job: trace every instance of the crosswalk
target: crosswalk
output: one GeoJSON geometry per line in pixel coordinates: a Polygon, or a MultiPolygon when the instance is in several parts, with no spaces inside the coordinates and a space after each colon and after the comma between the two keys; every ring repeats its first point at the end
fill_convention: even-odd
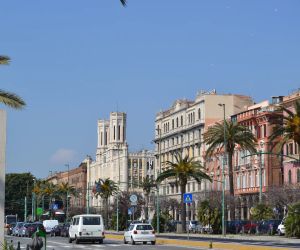
{"type": "MultiPolygon", "coordinates": [[[[97,244],[99,245],[93,244],[89,244],[79,245],[69,244],[69,245],[56,242],[56,244],[47,244],[47,249],[51,250],[62,249],[83,249],[87,250],[96,249],[105,249],[105,248],[109,249],[112,247],[116,247],[122,249],[123,249],[129,246],[128,245],[120,244],[97,244]]],[[[22,249],[26,249],[26,247],[24,246],[19,247],[22,249]]]]}

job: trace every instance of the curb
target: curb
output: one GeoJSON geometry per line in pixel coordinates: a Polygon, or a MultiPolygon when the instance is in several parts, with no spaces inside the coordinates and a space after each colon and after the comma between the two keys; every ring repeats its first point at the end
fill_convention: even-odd
{"type": "MultiPolygon", "coordinates": [[[[244,245],[237,243],[216,243],[212,242],[213,249],[244,250],[288,250],[292,248],[273,247],[267,246],[245,245],[244,245]]],[[[201,241],[183,240],[169,239],[157,238],[156,243],[162,245],[173,245],[178,246],[197,247],[201,247],[205,249],[209,249],[209,247],[210,241],[201,241]]],[[[123,240],[123,235],[111,234],[106,234],[106,238],[108,239],[117,240],[123,240]]]]}

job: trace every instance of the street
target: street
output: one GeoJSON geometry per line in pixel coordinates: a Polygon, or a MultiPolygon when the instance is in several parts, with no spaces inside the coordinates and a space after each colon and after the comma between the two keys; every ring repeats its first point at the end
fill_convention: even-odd
{"type": "MultiPolygon", "coordinates": [[[[88,250],[97,249],[108,249],[112,250],[117,249],[119,250],[124,249],[140,249],[142,248],[146,250],[153,250],[157,249],[166,250],[189,249],[194,249],[194,247],[179,247],[168,245],[158,245],[160,244],[154,246],[150,244],[145,245],[137,243],[136,245],[131,245],[129,244],[125,245],[121,240],[117,240],[105,239],[103,244],[98,244],[85,242],[78,244],[72,243],[68,243],[68,238],[58,237],[47,237],[47,249],[51,250],[76,249],[84,249],[88,250]]],[[[26,245],[31,242],[31,238],[23,238],[11,236],[6,236],[6,240],[10,243],[12,239],[15,249],[19,241],[21,244],[21,249],[26,249],[26,245]]],[[[200,247],[196,249],[201,249],[200,247]]]]}

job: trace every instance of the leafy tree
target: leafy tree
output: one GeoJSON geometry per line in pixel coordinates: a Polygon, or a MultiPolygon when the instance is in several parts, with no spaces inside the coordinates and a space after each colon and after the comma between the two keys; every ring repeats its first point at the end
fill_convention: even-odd
{"type": "Polygon", "coordinates": [[[200,202],[200,206],[198,210],[198,219],[200,223],[204,226],[210,225],[212,227],[213,233],[219,233],[221,229],[221,212],[219,207],[213,207],[209,201],[207,200],[200,202]]]}
{"type": "Polygon", "coordinates": [[[145,197],[145,219],[148,220],[149,218],[149,196],[153,188],[157,186],[156,185],[154,181],[147,176],[145,178],[144,176],[142,183],[141,182],[141,187],[143,190],[145,197]]]}
{"type": "Polygon", "coordinates": [[[286,235],[289,237],[296,237],[300,238],[300,202],[299,202],[292,205],[288,206],[288,213],[284,223],[286,232],[286,235]]]}
{"type": "MultiPolygon", "coordinates": [[[[23,108],[26,104],[24,100],[20,97],[17,95],[13,93],[2,90],[0,90],[0,103],[2,103],[10,107],[15,109],[19,109],[23,108]]],[[[10,58],[6,56],[0,55],[0,65],[8,65],[10,61],[10,58]]]]}
{"type": "MultiPolygon", "coordinates": [[[[58,184],[57,191],[58,195],[62,198],[63,204],[63,206],[66,214],[66,205],[68,201],[68,195],[71,195],[75,197],[78,195],[76,190],[74,186],[70,185],[69,184],[68,182],[64,183],[65,182],[58,184]]],[[[68,219],[67,217],[66,219],[68,219]]]]}
{"type": "Polygon", "coordinates": [[[281,139],[276,143],[273,145],[277,144],[281,151],[283,147],[289,140],[293,140],[298,144],[298,148],[300,148],[300,101],[296,101],[294,105],[295,111],[294,113],[290,110],[282,106],[281,109],[283,111],[287,114],[282,116],[283,121],[279,124],[276,124],[270,137],[270,140],[273,141],[277,138],[281,139]]]}
{"type": "MultiPolygon", "coordinates": [[[[169,219],[169,215],[165,213],[160,213],[159,218],[159,230],[160,232],[164,232],[165,231],[165,227],[167,222],[169,219]]],[[[157,231],[157,212],[155,212],[152,220],[152,225],[155,231],[156,229],[157,231]]]]}
{"type": "MultiPolygon", "coordinates": [[[[208,129],[204,134],[204,143],[208,145],[206,152],[206,157],[211,157],[215,153],[219,153],[226,145],[226,152],[228,155],[229,185],[229,191],[231,196],[234,196],[233,166],[233,157],[235,148],[238,144],[242,150],[247,150],[251,152],[256,152],[256,139],[252,132],[246,127],[235,122],[229,121],[225,121],[225,123],[217,123],[213,126],[208,128],[208,129]],[[226,143],[224,146],[224,125],[225,127],[225,139],[226,143]]],[[[231,204],[230,209],[231,220],[235,218],[235,208],[231,204]]]]}
{"type": "Polygon", "coordinates": [[[108,225],[109,217],[109,206],[108,202],[110,197],[113,195],[117,194],[118,188],[117,184],[112,180],[109,179],[111,178],[103,179],[100,178],[99,180],[95,182],[95,187],[93,190],[93,192],[95,196],[96,197],[100,196],[104,201],[105,210],[106,226],[108,225]]]}
{"type": "Polygon", "coordinates": [[[34,176],[30,173],[9,173],[11,174],[6,174],[5,183],[5,214],[18,214],[18,218],[23,219],[24,219],[24,200],[27,195],[28,204],[30,204],[31,197],[33,186],[33,182],[34,176]]]}
{"type": "Polygon", "coordinates": [[[274,217],[274,214],[272,208],[267,205],[263,204],[257,204],[256,206],[252,208],[251,213],[251,218],[258,221],[267,220],[268,220],[274,217]]]}
{"type": "Polygon", "coordinates": [[[180,187],[181,197],[181,213],[182,231],[185,232],[186,230],[186,205],[183,201],[183,194],[186,193],[186,186],[189,179],[195,179],[199,183],[204,179],[211,181],[211,178],[207,174],[202,171],[203,169],[200,162],[193,159],[195,158],[189,158],[189,156],[185,156],[184,158],[179,154],[175,155],[176,162],[166,161],[167,169],[158,176],[156,182],[159,183],[164,180],[170,178],[175,178],[178,183],[180,187]]]}

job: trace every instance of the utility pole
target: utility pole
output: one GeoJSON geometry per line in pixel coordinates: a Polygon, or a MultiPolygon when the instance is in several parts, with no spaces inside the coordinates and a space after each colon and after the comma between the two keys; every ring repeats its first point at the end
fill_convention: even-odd
{"type": "MultiPolygon", "coordinates": [[[[34,223],[35,220],[35,194],[32,190],[32,219],[34,223]]],[[[33,189],[34,188],[35,188],[36,183],[36,179],[33,179],[34,183],[33,189]]]]}
{"type": "Polygon", "coordinates": [[[222,107],[223,107],[223,118],[224,126],[223,124],[224,130],[224,136],[223,140],[224,146],[224,154],[222,168],[222,233],[223,237],[224,237],[226,233],[225,226],[225,172],[226,154],[227,153],[226,146],[226,125],[225,108],[225,104],[217,104],[222,107]]]}
{"type": "Polygon", "coordinates": [[[259,176],[260,174],[259,178],[260,176],[259,182],[260,182],[259,197],[259,203],[262,203],[262,150],[260,150],[259,153],[259,176]]]}
{"type": "Polygon", "coordinates": [[[66,219],[68,222],[69,208],[69,203],[68,205],[69,201],[69,186],[70,188],[69,183],[69,164],[65,164],[65,166],[66,166],[68,170],[67,175],[67,192],[66,197],[67,195],[66,199],[67,197],[66,202],[66,219]]]}

